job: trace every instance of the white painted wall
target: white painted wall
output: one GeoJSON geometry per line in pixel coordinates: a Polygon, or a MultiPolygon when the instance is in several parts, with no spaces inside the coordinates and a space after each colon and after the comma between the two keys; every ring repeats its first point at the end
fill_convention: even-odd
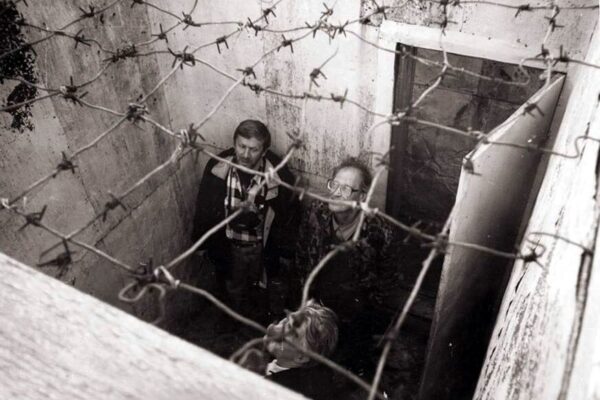
{"type": "MultiPolygon", "coordinates": [[[[310,72],[337,51],[337,55],[322,69],[328,79],[319,79],[320,88],[313,88],[313,92],[328,96],[332,93],[341,94],[348,88],[348,97],[372,109],[375,107],[378,51],[350,36],[340,36],[330,43],[325,33],[318,33],[314,39],[310,37],[293,45],[294,54],[287,48],[273,54],[256,67],[257,83],[279,91],[300,94],[308,90],[310,72]]],[[[309,101],[306,108],[305,139],[306,149],[296,155],[290,164],[299,171],[314,185],[322,188],[334,166],[347,156],[354,156],[372,151],[386,151],[389,147],[386,128],[368,138],[364,134],[373,122],[372,117],[350,104],[345,104],[342,110],[337,103],[309,101]]],[[[262,119],[272,131],[274,149],[282,155],[291,143],[286,134],[298,130],[302,123],[301,118],[302,100],[286,99],[263,93],[257,95],[247,88],[240,86],[234,90],[222,107],[207,124],[205,130],[208,141],[221,148],[230,146],[233,132],[238,123],[247,118],[262,119]]],[[[186,67],[167,83],[165,91],[169,104],[170,123],[172,127],[182,127],[192,121],[198,121],[209,112],[233,82],[202,65],[191,68],[186,67]]],[[[252,30],[244,29],[228,42],[230,50],[224,49],[220,55],[215,45],[200,51],[196,55],[235,76],[241,76],[236,69],[248,67],[265,52],[278,46],[282,39],[281,34],[261,32],[256,37],[252,30]]],[[[275,8],[276,17],[269,16],[271,29],[285,29],[315,22],[321,15],[322,1],[284,2],[275,8]]],[[[201,7],[193,18],[199,21],[247,20],[261,15],[260,2],[250,1],[222,2],[212,1],[201,7]]],[[[236,27],[229,25],[187,29],[169,36],[169,45],[176,49],[208,42],[232,30],[236,27]]],[[[360,0],[337,2],[331,22],[337,23],[359,18],[360,0]]],[[[158,29],[159,22],[165,27],[173,22],[173,18],[150,10],[153,31],[158,29]]],[[[353,29],[366,35],[375,41],[377,37],[377,29],[356,24],[353,29]]],[[[156,3],[167,9],[178,9],[171,2],[163,0],[156,3]]],[[[380,205],[383,201],[384,182],[375,199],[380,205]]],[[[172,64],[168,57],[161,65],[164,74],[172,64]]],[[[303,35],[305,31],[285,33],[286,39],[303,35]]],[[[185,7],[191,6],[192,1],[187,1],[185,7]]],[[[393,61],[388,67],[393,70],[393,61]]]]}
{"type": "MultiPolygon", "coordinates": [[[[313,91],[327,96],[331,93],[341,94],[348,88],[348,96],[372,110],[387,114],[392,111],[394,72],[394,55],[378,50],[350,35],[330,41],[322,32],[294,45],[294,54],[287,48],[270,56],[256,68],[257,82],[277,90],[301,93],[307,90],[310,72],[337,50],[337,55],[323,70],[329,79],[319,81],[321,86],[313,91]]],[[[514,19],[514,11],[492,6],[466,4],[451,12],[451,19],[461,22],[450,25],[449,30],[460,34],[460,38],[442,37],[439,28],[432,23],[438,14],[437,5],[421,11],[411,3],[403,10],[389,11],[390,21],[385,22],[386,28],[356,24],[350,29],[376,44],[393,49],[396,42],[416,36],[412,34],[395,31],[398,24],[410,24],[429,28],[427,36],[415,30],[430,47],[439,47],[441,38],[448,46],[465,54],[486,57],[515,62],[522,57],[537,55],[547,25],[546,12],[523,13],[514,19]],[[465,46],[451,47],[453,41],[468,43],[469,50],[465,46]]],[[[384,124],[367,137],[366,133],[374,122],[382,121],[347,103],[342,110],[337,103],[309,101],[306,110],[306,150],[293,157],[291,165],[305,176],[313,186],[321,187],[335,165],[346,156],[372,152],[385,153],[389,148],[390,125],[384,124]]],[[[230,145],[232,132],[240,121],[247,118],[257,118],[266,122],[275,137],[273,143],[276,151],[283,154],[291,142],[285,134],[300,128],[302,101],[286,99],[263,93],[258,96],[242,86],[235,89],[205,128],[210,143],[222,148],[230,145]]],[[[185,67],[166,84],[165,92],[169,106],[170,123],[173,128],[182,127],[192,121],[197,121],[209,112],[232,82],[202,65],[193,68],[185,67]]],[[[281,34],[261,32],[256,36],[252,30],[244,29],[228,42],[230,47],[219,54],[215,45],[201,50],[196,55],[233,75],[240,76],[236,69],[246,67],[263,53],[279,45],[282,39],[281,34]]],[[[561,44],[574,58],[585,53],[598,13],[593,11],[563,10],[558,21],[567,27],[558,30],[549,38],[548,47],[556,51],[561,44]]],[[[255,18],[272,2],[250,1],[203,1],[193,17],[195,21],[246,21],[248,17],[255,18]]],[[[270,16],[270,28],[283,30],[314,22],[324,9],[321,0],[307,0],[302,2],[284,1],[275,8],[276,17],[270,16]]],[[[230,24],[178,30],[169,36],[170,46],[174,49],[206,43],[236,28],[230,24]]],[[[337,24],[360,17],[362,0],[335,1],[335,10],[329,21],[337,24]]],[[[158,31],[158,25],[169,26],[175,19],[149,9],[153,32],[158,31]]],[[[176,2],[161,0],[155,4],[175,12],[192,7],[192,0],[176,2]]],[[[385,173],[375,195],[375,204],[382,207],[385,199],[386,177],[385,173]]],[[[161,72],[166,73],[172,63],[168,57],[161,62],[161,72]]],[[[305,31],[285,32],[286,39],[299,36],[305,31]]],[[[403,2],[395,1],[388,5],[395,6],[403,2]]]]}

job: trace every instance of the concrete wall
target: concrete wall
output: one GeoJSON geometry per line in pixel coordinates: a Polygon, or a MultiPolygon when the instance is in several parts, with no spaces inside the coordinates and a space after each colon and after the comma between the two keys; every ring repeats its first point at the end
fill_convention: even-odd
{"type": "MultiPolygon", "coordinates": [[[[30,213],[48,205],[44,222],[64,233],[77,229],[102,210],[109,192],[121,193],[149,171],[168,158],[175,147],[175,143],[145,124],[139,128],[126,123],[78,159],[76,174],[64,173],[28,196],[25,210],[30,213]]],[[[128,213],[118,209],[110,213],[106,222],[98,222],[81,234],[79,238],[134,266],[153,257],[155,265],[168,261],[188,246],[196,189],[206,158],[201,156],[196,164],[191,157],[182,162],[179,169],[169,168],[127,198],[128,213]]],[[[79,107],[58,97],[32,104],[30,121],[32,128],[20,131],[9,129],[14,117],[2,112],[1,159],[3,167],[0,191],[2,197],[11,198],[57,165],[63,150],[68,154],[88,143],[118,119],[105,113],[79,107]]],[[[327,36],[320,32],[317,37],[294,45],[294,54],[285,49],[269,57],[255,68],[258,83],[280,91],[302,93],[308,89],[309,74],[339,47],[337,56],[322,71],[329,77],[321,94],[342,93],[348,88],[348,96],[372,108],[377,50],[348,36],[329,46],[327,36]],[[327,51],[314,51],[316,45],[327,51]]],[[[341,110],[338,104],[309,102],[306,113],[306,149],[295,157],[291,164],[311,182],[321,187],[335,165],[347,155],[361,156],[369,160],[373,149],[387,149],[385,136],[366,138],[361,135],[373,122],[372,117],[347,104],[341,110]]],[[[233,129],[244,118],[257,118],[266,122],[274,135],[273,146],[281,154],[291,144],[285,133],[297,131],[300,125],[301,101],[256,94],[240,85],[201,131],[215,151],[230,146],[233,129]]],[[[198,64],[178,71],[148,102],[150,113],[155,120],[175,130],[200,121],[214,106],[233,82],[198,64]]],[[[120,61],[87,89],[86,101],[120,110],[149,90],[172,69],[172,57],[163,54],[120,61]]],[[[81,22],[86,37],[93,37],[111,50],[145,40],[153,33],[176,22],[174,18],[147,7],[133,7],[126,3],[116,6],[102,16],[81,22]]],[[[71,75],[76,83],[89,79],[104,65],[105,54],[81,45],[74,49],[72,40],[64,38],[54,38],[37,46],[34,68],[40,84],[51,87],[67,84],[71,75]]],[[[154,310],[151,301],[135,310],[117,300],[116,294],[128,278],[119,271],[114,272],[107,262],[90,253],[79,251],[74,264],[61,279],[112,304],[150,318],[154,310]]],[[[243,30],[228,40],[230,51],[223,46],[221,55],[215,45],[201,50],[197,56],[232,74],[253,63],[266,51],[280,44],[281,34],[266,33],[255,36],[252,31],[243,30]]],[[[0,250],[31,266],[53,257],[55,252],[40,260],[39,253],[56,242],[52,236],[38,229],[18,231],[23,219],[3,211],[0,250]]],[[[17,6],[27,20],[40,27],[45,23],[57,28],[80,15],[79,2],[71,1],[59,5],[49,4],[37,7],[17,6]]],[[[199,21],[244,20],[262,15],[258,3],[237,2],[235,8],[229,3],[212,2],[209,7],[202,3],[193,18],[199,21]]],[[[177,29],[169,34],[168,46],[176,51],[211,41],[237,27],[233,25],[208,25],[201,28],[177,29]]],[[[283,29],[320,18],[321,2],[302,3],[284,2],[277,9],[271,28],[283,29]]],[[[359,17],[360,1],[351,1],[336,6],[336,15],[340,21],[359,17]]],[[[154,4],[177,14],[192,7],[193,1],[174,3],[164,0],[154,4]]],[[[34,40],[43,36],[37,30],[23,28],[24,40],[34,40]]],[[[15,84],[7,83],[0,94],[5,98],[13,91],[15,84]]],[[[183,268],[177,277],[192,278],[193,271],[183,268]]],[[[56,277],[60,271],[49,266],[42,270],[56,277]]],[[[164,42],[158,42],[147,50],[164,50],[164,42]]],[[[381,205],[383,190],[379,190],[375,199],[381,205]]]]}
{"type": "Polygon", "coordinates": [[[116,400],[175,399],[256,400],[263,399],[300,400],[306,398],[212,354],[142,322],[91,297],[59,283],[0,253],[0,272],[3,278],[0,284],[0,367],[3,372],[0,376],[0,398],[36,399],[49,398],[73,399],[109,397],[116,400]]]}
{"type": "MultiPolygon", "coordinates": [[[[546,249],[537,262],[525,263],[519,260],[515,265],[503,301],[476,392],[475,399],[600,399],[599,378],[598,294],[600,290],[598,260],[595,254],[598,250],[598,142],[576,139],[586,134],[597,139],[599,130],[598,91],[600,76],[598,69],[578,68],[572,71],[575,86],[557,137],[555,151],[575,155],[575,142],[580,140],[581,156],[574,159],[552,157],[525,235],[532,240],[525,248],[538,244],[546,249]],[[560,237],[540,236],[531,232],[544,232],[560,237]]],[[[600,60],[600,43],[597,29],[586,60],[598,64],[600,60]]]]}
{"type": "MultiPolygon", "coordinates": [[[[256,67],[257,83],[278,91],[301,94],[309,90],[309,73],[337,50],[337,55],[322,69],[328,79],[319,79],[321,89],[314,87],[313,92],[329,97],[330,93],[342,94],[348,88],[348,97],[374,109],[377,53],[376,49],[351,37],[338,36],[330,45],[325,33],[318,33],[314,39],[310,37],[293,45],[294,53],[287,48],[273,54],[256,67]]],[[[369,152],[389,147],[378,143],[386,137],[365,137],[364,133],[373,122],[373,117],[347,103],[341,110],[338,104],[327,102],[309,102],[306,111],[305,139],[306,149],[294,156],[290,165],[315,185],[322,187],[335,165],[348,155],[361,156],[367,161],[372,158],[369,152]]],[[[229,97],[215,116],[206,126],[207,139],[216,146],[223,148],[230,145],[232,132],[240,121],[247,118],[258,118],[265,121],[274,136],[273,145],[276,151],[282,155],[291,143],[286,134],[298,131],[302,123],[301,118],[302,100],[287,99],[263,93],[258,95],[240,85],[229,97]]],[[[233,82],[200,65],[193,68],[186,68],[167,84],[165,89],[167,98],[174,99],[185,98],[185,105],[176,100],[170,103],[170,118],[175,126],[198,120],[212,109],[222,95],[233,82]]],[[[234,75],[240,76],[236,70],[253,64],[263,53],[276,47],[282,42],[281,33],[258,33],[257,37],[252,30],[243,30],[228,41],[231,50],[223,49],[220,55],[214,45],[197,53],[199,57],[234,75]]],[[[275,9],[276,18],[270,16],[270,28],[275,30],[301,26],[306,22],[312,23],[320,17],[323,7],[320,1],[284,2],[275,9]]],[[[211,7],[203,7],[197,20],[216,21],[253,19],[261,15],[260,3],[237,1],[234,6],[229,2],[207,2],[211,7]]],[[[176,32],[169,40],[173,48],[208,42],[236,28],[231,26],[207,26],[176,32]]],[[[333,22],[355,19],[360,15],[360,1],[337,2],[333,22]]],[[[152,28],[158,30],[158,24],[167,25],[174,19],[151,10],[152,28]]],[[[356,25],[353,30],[372,35],[377,32],[368,27],[356,25]]],[[[172,2],[163,0],[156,3],[162,7],[173,9],[172,2]]],[[[166,58],[160,66],[165,73],[172,63],[166,58]]],[[[305,31],[285,33],[286,38],[298,37],[305,31]]],[[[379,190],[375,200],[382,204],[383,191],[379,190]]]]}
{"type": "MultiPolygon", "coordinates": [[[[102,210],[110,192],[120,194],[148,172],[168,159],[176,145],[147,125],[134,126],[127,121],[95,147],[79,157],[75,173],[62,173],[29,195],[24,210],[28,212],[39,211],[44,205],[48,206],[44,222],[64,233],[77,229],[102,210]]],[[[166,262],[186,246],[193,210],[191,193],[198,179],[192,157],[187,158],[180,169],[168,168],[131,194],[125,201],[129,211],[117,209],[85,231],[79,238],[132,265],[153,258],[156,264],[166,262]]],[[[12,198],[33,182],[51,171],[60,162],[62,150],[69,155],[92,140],[116,121],[118,117],[78,106],[58,97],[32,104],[29,122],[33,129],[9,129],[13,119],[8,113],[0,113],[0,163],[2,170],[0,181],[0,197],[12,198]]],[[[65,38],[54,38],[35,47],[36,59],[33,67],[41,85],[55,88],[68,83],[72,75],[76,84],[91,79],[104,64],[105,55],[93,48],[80,45],[75,49],[72,41],[65,38]]],[[[123,60],[114,65],[97,81],[85,89],[88,93],[84,100],[122,111],[140,95],[149,92],[161,78],[161,70],[155,56],[130,60],[123,60]]],[[[112,268],[108,262],[80,249],[74,249],[76,261],[61,279],[66,282],[107,302],[150,319],[154,308],[144,302],[135,310],[117,300],[117,293],[128,277],[112,268]]],[[[125,3],[113,8],[103,16],[103,23],[99,16],[81,23],[86,37],[93,37],[110,49],[120,48],[129,41],[138,42],[146,38],[150,22],[145,12],[138,12],[125,3]]],[[[56,251],[40,260],[39,253],[57,241],[51,235],[33,227],[18,231],[24,219],[4,211],[0,215],[0,251],[32,266],[56,256],[56,251]]],[[[45,23],[57,28],[81,15],[78,0],[25,7],[22,2],[19,6],[27,21],[39,26],[45,23]]],[[[164,90],[160,89],[148,100],[149,110],[158,121],[169,123],[169,111],[164,90]]],[[[36,29],[23,29],[24,38],[32,40],[42,36],[36,29]]],[[[3,100],[13,89],[14,83],[7,82],[0,87],[3,100]]],[[[41,270],[55,277],[59,271],[54,267],[46,267],[41,270]]]]}

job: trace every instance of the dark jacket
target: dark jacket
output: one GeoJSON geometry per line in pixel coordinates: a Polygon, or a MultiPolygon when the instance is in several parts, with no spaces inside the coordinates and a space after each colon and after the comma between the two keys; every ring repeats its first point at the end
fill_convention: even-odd
{"type": "MultiPolygon", "coordinates": [[[[343,323],[355,318],[360,314],[374,307],[379,308],[379,303],[384,296],[387,284],[394,278],[399,260],[394,254],[397,244],[396,232],[384,221],[378,217],[365,219],[358,244],[339,253],[323,268],[312,285],[310,295],[333,309],[343,323]]],[[[314,200],[303,214],[300,225],[295,264],[295,273],[300,275],[299,280],[303,284],[309,273],[330,250],[341,242],[334,233],[332,223],[333,215],[326,204],[314,200]]]]}
{"type": "MultiPolygon", "coordinates": [[[[192,239],[195,242],[210,229],[222,221],[225,217],[225,211],[224,202],[227,191],[225,178],[229,165],[211,158],[207,163],[201,180],[197,198],[192,239]]],[[[271,223],[264,251],[266,265],[268,271],[276,266],[279,257],[292,258],[294,242],[296,236],[293,229],[297,215],[296,199],[291,191],[278,185],[276,197],[266,201],[267,208],[274,216],[271,223]]],[[[206,249],[209,257],[218,265],[227,265],[228,251],[228,241],[225,235],[225,229],[220,229],[204,243],[201,249],[206,249]]],[[[280,179],[287,183],[294,184],[294,177],[286,166],[277,172],[280,179]]],[[[269,150],[264,157],[274,166],[280,163],[281,159],[269,150]]],[[[235,153],[232,147],[218,154],[222,158],[232,157],[235,153]]],[[[269,185],[276,185],[274,182],[269,185]]]]}
{"type": "MultiPolygon", "coordinates": [[[[365,218],[358,242],[339,253],[326,264],[312,284],[309,295],[334,311],[338,316],[339,339],[334,358],[338,363],[356,373],[370,373],[374,369],[373,356],[375,352],[373,336],[381,333],[389,321],[383,303],[389,284],[397,280],[396,270],[400,261],[396,254],[398,243],[397,231],[379,217],[365,218]]],[[[336,237],[332,223],[333,215],[326,204],[315,201],[303,213],[299,231],[294,272],[300,276],[295,280],[303,284],[312,270],[329,251],[342,242],[336,237]]],[[[293,291],[300,292],[299,288],[293,291]]]]}

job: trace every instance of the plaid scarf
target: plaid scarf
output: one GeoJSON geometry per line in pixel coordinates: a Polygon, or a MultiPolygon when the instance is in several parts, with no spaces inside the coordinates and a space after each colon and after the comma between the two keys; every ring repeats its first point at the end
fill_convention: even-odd
{"type": "MultiPolygon", "coordinates": [[[[262,183],[262,178],[257,175],[253,175],[248,186],[244,189],[240,178],[237,169],[230,168],[226,178],[227,195],[225,198],[225,212],[227,217],[233,212],[244,202],[248,202],[255,205],[255,210],[245,212],[229,223],[226,227],[226,236],[230,239],[248,242],[256,242],[262,240],[263,235],[265,211],[265,196],[267,189],[267,184],[261,188],[257,187],[262,183]]],[[[263,158],[260,172],[263,172],[265,168],[265,161],[263,158]]]]}

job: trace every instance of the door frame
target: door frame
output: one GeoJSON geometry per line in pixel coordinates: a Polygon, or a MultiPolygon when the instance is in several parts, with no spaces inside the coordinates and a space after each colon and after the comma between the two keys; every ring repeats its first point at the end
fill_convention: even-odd
{"type": "MultiPolygon", "coordinates": [[[[446,30],[443,34],[440,28],[427,27],[402,23],[388,20],[384,20],[380,27],[365,27],[365,36],[369,41],[376,42],[381,49],[388,49],[392,51],[378,51],[374,111],[383,115],[390,116],[394,110],[394,106],[396,71],[396,55],[394,51],[399,44],[408,46],[440,51],[444,50],[459,55],[479,58],[511,64],[520,64],[522,60],[532,56],[532,49],[523,44],[513,43],[501,39],[484,37],[455,31],[446,30]]],[[[388,154],[392,141],[392,126],[388,124],[381,124],[373,133],[371,141],[372,151],[381,154],[388,154]]],[[[386,172],[381,175],[376,187],[376,193],[384,196],[375,196],[374,202],[378,208],[388,209],[387,203],[392,195],[388,191],[389,174],[386,172]]],[[[530,60],[522,64],[531,67],[542,68],[540,61],[530,60]]],[[[554,67],[552,71],[566,73],[566,65],[559,64],[554,67]]],[[[373,123],[381,122],[382,117],[375,117],[373,123]]],[[[553,51],[558,49],[549,49],[553,51]]],[[[375,161],[372,166],[375,167],[375,161]]]]}

